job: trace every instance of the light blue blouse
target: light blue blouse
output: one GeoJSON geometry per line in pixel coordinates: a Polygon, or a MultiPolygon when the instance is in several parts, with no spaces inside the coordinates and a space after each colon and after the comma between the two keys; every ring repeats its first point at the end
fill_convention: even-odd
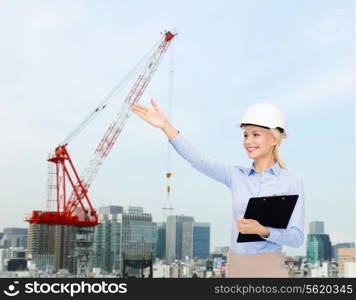
{"type": "Polygon", "coordinates": [[[197,150],[184,135],[180,132],[176,137],[169,141],[178,153],[196,169],[206,175],[224,184],[231,189],[232,197],[232,212],[231,229],[230,250],[242,254],[253,254],[282,251],[282,245],[285,245],[296,248],[300,247],[304,241],[304,190],[301,178],[288,170],[280,167],[277,162],[270,168],[266,169],[262,172],[256,171],[253,167],[249,168],[222,164],[217,162],[208,156],[197,150]],[[286,229],[281,229],[268,227],[270,234],[268,238],[261,236],[266,241],[237,243],[238,232],[236,226],[236,221],[238,216],[243,216],[250,198],[255,197],[277,195],[289,195],[298,193],[299,197],[288,225],[286,229]]]}

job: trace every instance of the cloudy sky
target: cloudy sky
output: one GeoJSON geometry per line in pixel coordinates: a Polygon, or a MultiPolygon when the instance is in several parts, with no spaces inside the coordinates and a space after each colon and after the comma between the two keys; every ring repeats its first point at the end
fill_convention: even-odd
{"type": "MultiPolygon", "coordinates": [[[[155,97],[164,110],[168,109],[169,90],[173,86],[172,123],[203,152],[222,162],[250,167],[251,162],[242,148],[242,131],[234,125],[242,118],[246,109],[254,103],[268,101],[279,105],[287,114],[290,134],[282,146],[281,151],[289,169],[303,177],[306,196],[306,234],[309,221],[322,220],[333,242],[346,242],[355,240],[355,116],[353,88],[354,55],[353,0],[312,0],[286,1],[280,0],[246,1],[137,1],[70,1],[0,0],[0,145],[0,198],[2,203],[0,228],[14,226],[24,227],[23,217],[32,210],[45,208],[47,171],[47,156],[130,70],[159,39],[163,30],[172,29],[179,33],[140,103],[148,105],[150,97],[155,97]],[[169,59],[174,61],[173,85],[169,84],[169,59]]],[[[133,114],[89,191],[94,206],[111,205],[126,205],[143,206],[146,212],[152,213],[154,221],[162,221],[162,208],[165,204],[165,174],[167,166],[167,138],[157,129],[149,126],[133,114]]],[[[230,191],[224,186],[197,172],[171,149],[172,192],[171,197],[175,213],[194,216],[196,221],[212,223],[211,247],[228,245],[231,203],[230,191]]],[[[69,144],[68,148],[79,170],[83,170],[110,121],[118,110],[128,89],[118,95],[109,107],[81,134],[69,144]]],[[[305,245],[299,249],[283,248],[290,255],[305,253],[305,245]]]]}

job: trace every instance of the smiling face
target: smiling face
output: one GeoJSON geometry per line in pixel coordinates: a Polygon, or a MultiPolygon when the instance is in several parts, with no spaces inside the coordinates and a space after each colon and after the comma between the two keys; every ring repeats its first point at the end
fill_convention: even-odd
{"type": "Polygon", "coordinates": [[[243,127],[244,133],[243,145],[248,155],[248,157],[254,160],[258,159],[265,158],[273,157],[273,150],[275,145],[277,145],[277,141],[270,131],[270,130],[266,129],[256,126],[251,125],[247,125],[243,127]]]}

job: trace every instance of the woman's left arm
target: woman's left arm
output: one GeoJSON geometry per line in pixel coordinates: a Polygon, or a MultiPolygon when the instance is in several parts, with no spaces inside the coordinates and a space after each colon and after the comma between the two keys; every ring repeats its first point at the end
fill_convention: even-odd
{"type": "Polygon", "coordinates": [[[291,246],[289,247],[298,248],[303,244],[304,240],[304,233],[305,211],[305,205],[304,207],[305,200],[303,184],[301,178],[291,194],[298,194],[299,196],[295,207],[287,227],[286,229],[275,228],[271,227],[265,226],[269,231],[268,237],[261,235],[260,236],[266,240],[272,242],[282,245],[291,246]]]}

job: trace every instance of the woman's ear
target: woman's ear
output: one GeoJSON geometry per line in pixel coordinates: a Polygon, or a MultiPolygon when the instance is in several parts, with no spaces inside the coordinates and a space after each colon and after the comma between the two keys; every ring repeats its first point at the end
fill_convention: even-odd
{"type": "Polygon", "coordinates": [[[277,140],[273,134],[271,134],[272,138],[272,144],[273,146],[277,146],[278,145],[278,141],[277,140]]]}

